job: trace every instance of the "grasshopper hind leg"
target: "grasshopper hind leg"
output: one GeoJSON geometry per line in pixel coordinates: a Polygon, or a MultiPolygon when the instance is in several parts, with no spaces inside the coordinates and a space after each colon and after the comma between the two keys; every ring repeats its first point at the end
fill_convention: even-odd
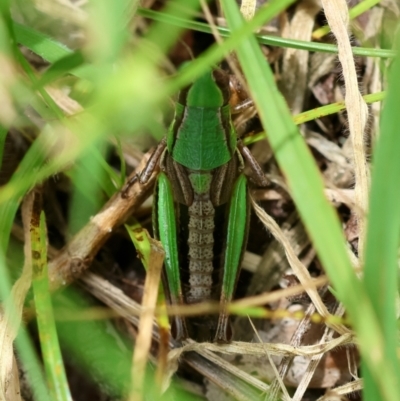
{"type": "Polygon", "coordinates": [[[220,301],[220,313],[214,342],[225,343],[231,341],[232,335],[229,318],[228,305],[231,301],[235,290],[245,246],[247,242],[249,213],[249,203],[247,191],[247,180],[244,174],[241,174],[236,181],[229,205],[227,233],[225,247],[223,276],[220,301]]]}
{"type": "Polygon", "coordinates": [[[171,333],[173,338],[177,341],[181,341],[187,339],[189,336],[187,328],[185,319],[179,316],[176,316],[172,319],[171,324],[171,333]]]}
{"type": "MultiPolygon", "coordinates": [[[[182,290],[178,246],[177,218],[175,210],[174,199],[170,180],[164,173],[160,173],[157,183],[155,197],[155,203],[153,220],[154,224],[154,233],[163,245],[165,252],[163,279],[164,290],[169,294],[169,299],[173,305],[183,305],[183,294],[182,290]]],[[[172,322],[172,329],[173,335],[176,340],[181,340],[188,337],[185,321],[182,317],[176,316],[172,322]]]]}

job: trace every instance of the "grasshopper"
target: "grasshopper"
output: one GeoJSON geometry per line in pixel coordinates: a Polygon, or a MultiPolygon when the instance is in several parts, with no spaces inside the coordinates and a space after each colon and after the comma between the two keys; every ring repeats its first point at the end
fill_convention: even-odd
{"type": "Polygon", "coordinates": [[[164,288],[169,295],[169,300],[173,305],[192,304],[213,300],[220,300],[220,313],[218,319],[208,316],[186,319],[176,315],[172,322],[172,334],[178,341],[189,337],[199,341],[230,342],[232,335],[227,307],[233,296],[248,235],[249,205],[247,178],[243,172],[245,161],[250,167],[252,180],[259,186],[266,186],[268,182],[258,164],[236,134],[231,117],[229,75],[221,69],[216,68],[211,70],[180,92],[173,121],[165,137],[158,145],[138,178],[141,184],[147,183],[153,172],[160,168],[156,186],[153,214],[154,235],[162,242],[166,255],[163,276],[164,288]]]}

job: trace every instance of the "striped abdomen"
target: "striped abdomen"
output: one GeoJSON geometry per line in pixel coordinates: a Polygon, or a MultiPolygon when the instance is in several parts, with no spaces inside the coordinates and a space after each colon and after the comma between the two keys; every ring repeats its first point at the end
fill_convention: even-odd
{"type": "Polygon", "coordinates": [[[212,288],[214,235],[215,224],[214,223],[215,210],[210,198],[210,185],[212,177],[210,173],[193,173],[188,175],[194,190],[193,202],[188,208],[189,219],[188,226],[188,259],[189,281],[189,287],[186,294],[186,303],[196,303],[211,299],[212,288]]]}
{"type": "Polygon", "coordinates": [[[195,196],[193,203],[189,208],[189,225],[188,246],[189,289],[187,295],[187,303],[197,303],[211,298],[213,266],[214,226],[214,208],[210,200],[200,196],[195,196]]]}

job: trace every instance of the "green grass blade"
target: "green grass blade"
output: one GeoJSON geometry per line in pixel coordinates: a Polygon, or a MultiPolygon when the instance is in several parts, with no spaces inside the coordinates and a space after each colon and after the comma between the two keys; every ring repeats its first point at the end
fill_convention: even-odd
{"type": "MultiPolygon", "coordinates": [[[[142,262],[147,272],[150,267],[151,252],[155,252],[152,250],[151,241],[156,241],[152,239],[147,231],[141,227],[139,223],[137,223],[131,226],[125,225],[125,227],[137,251],[138,255],[142,262]]],[[[169,330],[169,321],[168,316],[166,310],[166,299],[162,283],[161,282],[159,289],[157,304],[160,309],[160,313],[156,317],[158,323],[160,328],[167,331],[169,330]]]]}
{"type": "MultiPolygon", "coordinates": [[[[335,212],[324,196],[322,179],[308,148],[294,124],[283,98],[276,87],[271,70],[260,50],[255,38],[250,38],[237,47],[237,53],[264,126],[269,133],[269,140],[279,164],[286,178],[293,198],[322,263],[334,285],[337,296],[345,305],[358,336],[361,353],[381,391],[382,399],[394,401],[400,399],[399,381],[397,379],[397,366],[384,358],[384,336],[364,287],[355,276],[345,249],[342,231],[335,212]],[[363,314],[359,313],[361,304],[363,314]]],[[[231,30],[240,29],[244,22],[235,3],[223,0],[224,10],[231,30]]],[[[272,1],[270,6],[276,2],[272,1]]]]}
{"type": "Polygon", "coordinates": [[[27,373],[29,385],[32,389],[35,401],[54,401],[48,391],[42,370],[42,366],[36,353],[34,345],[26,328],[25,327],[21,327],[15,342],[17,347],[18,353],[22,363],[23,367],[27,373]]]}
{"type": "Polygon", "coordinates": [[[76,362],[76,366],[82,374],[101,387],[101,391],[118,399],[125,399],[129,391],[131,356],[132,349],[130,343],[124,338],[120,334],[109,320],[90,320],[85,313],[85,319],[79,318],[80,314],[94,305],[86,296],[72,288],[68,288],[53,301],[56,309],[60,308],[70,318],[57,320],[57,329],[62,347],[72,358],[76,362]]]}
{"type": "MultiPolygon", "coordinates": [[[[398,56],[391,66],[389,74],[387,99],[382,112],[381,125],[381,133],[376,145],[373,160],[373,168],[368,225],[366,243],[364,281],[367,292],[372,302],[376,316],[382,328],[384,339],[384,357],[387,363],[397,368],[397,382],[400,383],[400,369],[397,352],[398,338],[398,330],[396,316],[396,298],[398,291],[398,257],[400,214],[400,188],[399,184],[400,170],[400,142],[398,136],[398,128],[400,124],[400,115],[398,110],[400,87],[400,82],[398,78],[400,73],[400,61],[398,56]]],[[[370,380],[365,380],[365,390],[364,395],[366,401],[373,401],[376,393],[375,384],[370,380]]],[[[363,371],[367,378],[372,376],[370,367],[364,365],[363,371]]]]}
{"type": "Polygon", "coordinates": [[[16,40],[21,44],[25,46],[29,49],[49,62],[53,63],[73,53],[71,49],[59,42],[46,35],[41,33],[36,30],[25,25],[20,24],[14,21],[13,24],[16,40]]]}
{"type": "MultiPolygon", "coordinates": [[[[333,241],[343,249],[336,255],[326,255],[323,260],[334,257],[334,262],[343,266],[340,270],[343,280],[349,276],[354,280],[355,277],[350,268],[348,259],[343,246],[343,238],[339,224],[333,209],[324,198],[322,180],[309,151],[297,128],[294,124],[283,98],[274,84],[272,74],[255,41],[249,38],[248,42],[238,47],[237,51],[254,99],[259,111],[264,127],[268,130],[270,142],[275,151],[279,163],[286,176],[294,199],[304,220],[317,220],[321,225],[314,229],[320,231],[319,235],[313,234],[320,239],[315,245],[320,249],[324,248],[333,241]],[[318,210],[321,214],[320,218],[315,218],[315,214],[318,210]],[[265,96],[261,90],[257,90],[257,86],[264,89],[265,96]],[[332,226],[330,230],[326,230],[327,226],[332,226]],[[321,219],[323,215],[328,221],[321,219]]],[[[232,7],[226,6],[225,10],[232,29],[239,29],[241,22],[240,15],[233,14],[232,7]]],[[[309,235],[313,236],[311,228],[309,235]]]]}
{"type": "MultiPolygon", "coordinates": [[[[20,362],[27,374],[28,382],[32,389],[35,401],[51,401],[44,378],[40,363],[33,344],[23,323],[19,328],[18,334],[14,343],[16,346],[20,362]]],[[[2,301],[8,297],[9,297],[11,284],[8,276],[8,272],[3,251],[0,248],[0,297],[2,301]]],[[[4,324],[4,320],[2,318],[0,324],[4,324]]],[[[5,341],[3,337],[2,342],[5,341]]]]}
{"type": "Polygon", "coordinates": [[[3,164],[3,157],[5,144],[7,133],[7,129],[0,124],[0,170],[3,164]]]}
{"type": "Polygon", "coordinates": [[[31,66],[26,60],[21,52],[19,48],[16,48],[16,52],[17,58],[23,68],[30,79],[34,87],[38,88],[39,93],[43,98],[46,104],[50,111],[54,114],[54,118],[63,119],[64,116],[63,113],[53,99],[42,86],[39,85],[37,78],[31,66]]]}
{"type": "Polygon", "coordinates": [[[70,174],[73,184],[73,188],[72,199],[70,207],[69,230],[70,234],[74,234],[94,215],[99,211],[106,198],[112,196],[116,189],[112,181],[120,179],[112,170],[105,160],[105,143],[100,143],[89,148],[79,159],[76,163],[70,174]]]}
{"type": "Polygon", "coordinates": [[[42,75],[37,84],[38,87],[42,87],[50,83],[81,66],[85,62],[83,55],[79,50],[62,58],[54,62],[42,75]]]}
{"type": "Polygon", "coordinates": [[[121,142],[118,137],[115,138],[116,146],[116,152],[118,155],[121,167],[120,170],[120,174],[118,178],[115,178],[115,182],[118,183],[118,188],[120,188],[123,186],[126,179],[126,163],[125,159],[123,155],[123,151],[122,149],[121,142]]]}
{"type": "Polygon", "coordinates": [[[2,187],[1,195],[8,195],[7,199],[2,203],[0,201],[0,246],[3,250],[7,250],[12,225],[22,196],[29,190],[32,184],[36,182],[35,177],[42,166],[45,164],[46,156],[43,151],[50,144],[38,138],[31,147],[20,164],[19,168],[13,175],[8,184],[2,187]]]}
{"type": "Polygon", "coordinates": [[[370,297],[373,302],[376,313],[385,329],[386,344],[392,348],[386,356],[394,356],[394,352],[397,341],[395,311],[395,297],[397,290],[397,270],[400,218],[400,187],[398,183],[400,175],[400,142],[398,138],[398,128],[400,124],[400,115],[397,109],[400,90],[400,82],[398,78],[400,71],[400,61],[397,57],[391,67],[388,85],[388,93],[382,114],[381,125],[381,133],[376,146],[373,159],[373,169],[366,253],[365,258],[364,280],[370,297]]]}
{"type": "MultiPolygon", "coordinates": [[[[310,110],[301,113],[294,116],[293,120],[296,125],[300,125],[306,122],[314,120],[329,115],[337,113],[345,109],[344,101],[341,101],[323,106],[310,110]]],[[[386,91],[379,92],[366,95],[364,95],[363,98],[367,104],[369,104],[383,100],[386,95],[386,91]]],[[[260,140],[268,137],[265,132],[261,132],[254,135],[244,138],[243,142],[247,145],[254,143],[260,140]]]]}
{"type": "Polygon", "coordinates": [[[57,401],[72,401],[65,372],[56,329],[49,287],[47,260],[47,245],[45,216],[43,211],[33,209],[33,213],[40,214],[40,220],[37,222],[38,214],[36,218],[32,218],[31,233],[33,280],[33,287],[40,343],[44,362],[48,385],[53,399],[57,401]]]}
{"type": "MultiPolygon", "coordinates": [[[[337,46],[328,43],[312,42],[285,38],[269,35],[261,35],[256,35],[257,41],[261,44],[272,46],[327,53],[337,54],[337,46]]],[[[138,14],[151,19],[184,28],[211,34],[212,30],[208,24],[195,21],[191,21],[186,19],[180,18],[175,15],[168,15],[162,12],[139,8],[138,14]]],[[[353,47],[353,51],[355,55],[385,58],[391,58],[395,56],[395,52],[389,49],[381,49],[369,48],[353,47]]],[[[220,27],[215,27],[223,38],[232,36],[230,28],[220,27]]],[[[248,22],[251,25],[257,25],[255,17],[253,20],[248,22]]]]}
{"type": "MultiPolygon", "coordinates": [[[[88,64],[80,66],[78,61],[78,56],[70,48],[56,40],[32,28],[13,21],[13,29],[17,43],[21,44],[36,54],[40,56],[51,64],[60,63],[64,70],[64,61],[68,62],[71,73],[78,77],[91,80],[93,76],[94,67],[88,64]]],[[[57,67],[51,68],[42,76],[43,81],[48,82],[50,74],[54,78],[55,70],[59,71],[58,64],[57,67]]]]}
{"type": "MultiPolygon", "coordinates": [[[[299,114],[294,117],[294,121],[296,125],[299,125],[309,121],[315,120],[322,117],[333,114],[337,113],[345,109],[344,101],[341,101],[324,106],[313,109],[299,114]]],[[[363,98],[368,105],[375,102],[382,101],[386,95],[386,91],[379,92],[365,95],[364,94],[363,98]]]]}

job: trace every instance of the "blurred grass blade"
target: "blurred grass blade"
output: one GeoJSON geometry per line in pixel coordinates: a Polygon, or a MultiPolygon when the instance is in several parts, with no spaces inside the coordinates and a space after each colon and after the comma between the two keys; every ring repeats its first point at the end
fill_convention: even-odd
{"type": "MultiPolygon", "coordinates": [[[[69,48],[60,42],[32,28],[14,21],[13,22],[13,30],[15,34],[15,38],[18,43],[24,46],[47,61],[52,64],[58,63],[63,64],[64,60],[68,62],[70,70],[69,72],[80,78],[92,79],[94,67],[89,64],[79,65],[79,56],[69,48]]],[[[55,73],[54,69],[60,70],[58,67],[51,67],[48,71],[44,73],[42,79],[47,82],[50,74],[54,77],[55,73]]]]}
{"type": "Polygon", "coordinates": [[[13,175],[9,182],[4,186],[0,192],[1,196],[7,196],[6,201],[0,201],[0,247],[5,250],[7,249],[10,236],[11,227],[20,202],[20,198],[27,192],[35,181],[35,176],[37,177],[38,173],[42,166],[45,166],[45,162],[46,158],[45,149],[49,149],[51,146],[46,139],[39,137],[32,145],[21,162],[18,169],[13,175]]]}
{"type": "Polygon", "coordinates": [[[118,178],[115,178],[115,182],[117,183],[117,187],[120,188],[123,186],[127,177],[126,166],[126,162],[123,153],[122,145],[120,140],[118,137],[114,137],[115,141],[116,144],[115,149],[119,159],[120,165],[120,174],[118,178]]]}
{"type": "MultiPolygon", "coordinates": [[[[172,27],[167,23],[160,21],[156,24],[153,24],[146,37],[146,40],[157,46],[161,52],[161,54],[166,54],[169,48],[177,41],[183,30],[182,27],[176,26],[172,27]],[[168,31],[168,35],[164,34],[168,31]]],[[[198,0],[177,0],[173,1],[168,1],[162,12],[169,18],[187,19],[191,20],[195,18],[200,5],[198,0]]]]}
{"type": "MultiPolygon", "coordinates": [[[[152,239],[148,232],[140,226],[141,225],[137,223],[131,226],[125,225],[129,235],[138,253],[138,256],[141,260],[147,272],[149,270],[151,261],[152,253],[155,250],[152,250],[151,242],[156,240],[152,239]]],[[[168,315],[165,308],[165,313],[162,313],[162,310],[166,307],[166,301],[164,291],[162,284],[159,287],[159,293],[157,303],[159,312],[161,311],[156,317],[160,328],[165,328],[163,329],[169,330],[169,324],[168,315]]]]}
{"type": "Polygon", "coordinates": [[[5,127],[0,124],[0,171],[1,171],[3,164],[3,158],[5,143],[6,142],[7,130],[5,127]]]}
{"type": "MultiPolygon", "coordinates": [[[[86,42],[86,51],[91,59],[95,61],[97,67],[104,65],[111,65],[119,56],[130,36],[129,27],[129,23],[133,16],[138,0],[122,0],[116,1],[98,0],[88,4],[88,28],[89,26],[88,39],[86,42]]],[[[96,68],[94,74],[98,74],[102,71],[96,68]]]]}
{"type": "MultiPolygon", "coordinates": [[[[142,302],[142,311],[141,311],[137,337],[134,351],[132,369],[132,387],[130,397],[131,401],[143,399],[144,382],[146,367],[149,356],[152,339],[154,313],[156,304],[160,299],[160,282],[161,272],[165,255],[160,242],[153,239],[149,236],[146,230],[139,228],[133,229],[135,246],[140,242],[146,243],[146,253],[142,260],[146,260],[147,267],[146,270],[146,277],[142,302]]],[[[158,383],[159,387],[158,391],[161,393],[160,383],[158,383]]],[[[162,365],[166,367],[166,359],[162,365]]]]}
{"type": "MultiPolygon", "coordinates": [[[[157,384],[160,390],[164,379],[167,363],[169,347],[169,339],[170,327],[164,291],[162,283],[158,284],[158,294],[156,303],[158,312],[155,316],[159,329],[159,347],[157,371],[155,377],[157,384]]],[[[138,224],[131,226],[125,226],[129,234],[141,260],[147,272],[149,272],[153,263],[157,268],[157,262],[159,259],[160,249],[160,243],[149,236],[148,231],[144,229],[138,224]]]]}
{"type": "MultiPolygon", "coordinates": [[[[48,279],[47,252],[46,226],[44,213],[41,209],[41,200],[36,200],[32,211],[31,226],[31,241],[32,257],[33,279],[33,287],[40,343],[46,372],[47,380],[53,400],[60,401],[72,401],[66,376],[55,324],[48,279]]],[[[36,197],[42,197],[36,191],[36,197]]]]}
{"type": "Polygon", "coordinates": [[[71,204],[70,207],[69,232],[72,236],[79,231],[91,217],[98,213],[105,198],[105,194],[110,198],[115,191],[115,187],[112,181],[116,178],[115,174],[105,160],[106,154],[106,144],[101,142],[89,148],[79,159],[72,170],[71,175],[73,183],[73,191],[71,204]]]}
{"type": "Polygon", "coordinates": [[[37,88],[39,93],[42,97],[45,102],[47,107],[53,112],[54,118],[63,119],[64,115],[59,107],[52,98],[42,86],[38,84],[38,80],[34,71],[31,65],[27,61],[23,55],[19,48],[16,48],[16,55],[18,60],[28,76],[34,88],[37,88]]]}
{"type": "Polygon", "coordinates": [[[25,25],[23,25],[14,21],[13,24],[16,40],[21,44],[25,46],[48,62],[53,63],[67,56],[73,55],[73,51],[63,44],[40,32],[25,25]]]}
{"type": "MultiPolygon", "coordinates": [[[[309,150],[295,125],[284,101],[275,84],[271,70],[260,50],[255,38],[249,38],[246,42],[242,42],[237,49],[238,56],[260,115],[264,128],[269,132],[269,140],[279,164],[287,179],[291,194],[321,261],[333,284],[337,295],[347,308],[351,320],[357,332],[361,353],[366,363],[373,373],[373,377],[380,389],[383,399],[395,401],[400,399],[400,394],[397,365],[392,361],[386,361],[384,357],[384,336],[364,287],[355,276],[345,249],[342,231],[335,212],[324,196],[322,179],[309,150]],[[364,313],[360,314],[360,305],[364,313]]],[[[235,3],[223,0],[224,11],[231,30],[238,30],[243,24],[243,20],[235,3]]],[[[280,1],[271,1],[267,7],[271,6],[280,1]]]]}
{"type": "Polygon", "coordinates": [[[69,73],[75,69],[83,64],[85,60],[83,55],[79,50],[62,58],[54,62],[42,75],[38,81],[36,85],[37,87],[42,86],[42,87],[69,73]]]}
{"type": "MultiPolygon", "coordinates": [[[[124,338],[109,320],[86,318],[85,319],[57,320],[57,328],[62,348],[68,351],[69,356],[75,363],[76,368],[99,387],[101,391],[110,396],[110,399],[126,399],[129,389],[129,375],[131,363],[131,341],[124,338]]],[[[83,310],[91,309],[95,305],[93,300],[85,294],[78,292],[77,288],[68,288],[55,298],[55,308],[61,308],[71,316],[79,316],[83,310]]]]}
{"type": "MultiPolygon", "coordinates": [[[[367,292],[372,302],[376,316],[382,328],[384,336],[384,359],[397,369],[397,383],[400,383],[400,369],[398,361],[398,325],[396,319],[396,297],[398,293],[398,257],[400,218],[400,143],[399,138],[400,114],[398,109],[400,89],[400,60],[397,56],[391,66],[389,73],[387,98],[381,115],[381,133],[376,145],[373,159],[372,180],[369,215],[366,242],[364,281],[367,292]]],[[[366,401],[373,401],[373,392],[371,380],[366,380],[364,395],[366,401]]],[[[364,366],[363,372],[370,376],[370,367],[364,366]]]]}
{"type": "Polygon", "coordinates": [[[16,342],[19,358],[23,368],[27,373],[29,385],[33,392],[33,397],[35,401],[54,401],[52,397],[50,396],[47,388],[42,370],[42,362],[36,353],[35,345],[33,342],[28,331],[25,327],[21,327],[17,337],[16,342]]]}

